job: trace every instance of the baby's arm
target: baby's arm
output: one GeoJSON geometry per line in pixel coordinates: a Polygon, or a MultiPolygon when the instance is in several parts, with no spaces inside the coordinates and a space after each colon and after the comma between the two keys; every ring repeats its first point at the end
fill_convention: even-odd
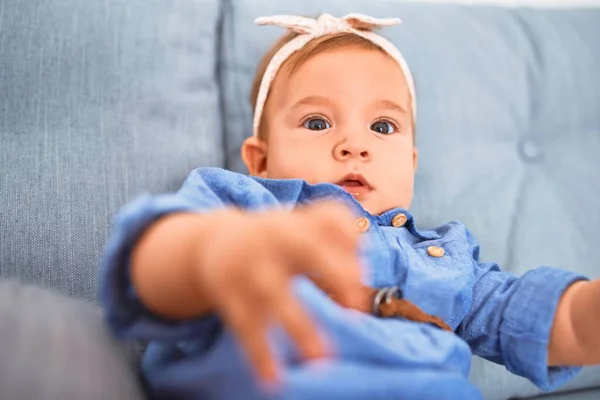
{"type": "Polygon", "coordinates": [[[185,319],[198,317],[207,314],[215,308],[207,292],[199,289],[199,276],[194,270],[205,245],[210,242],[210,235],[222,225],[229,226],[236,226],[236,217],[239,217],[239,212],[233,209],[225,209],[206,213],[180,212],[164,217],[151,225],[140,238],[132,251],[131,262],[131,276],[132,284],[143,304],[157,314],[170,319],[185,319]]]}
{"type": "Polygon", "coordinates": [[[569,287],[561,298],[556,311],[550,337],[548,360],[549,365],[585,365],[600,364],[600,279],[589,282],[585,281],[577,282],[569,287]]]}
{"type": "Polygon", "coordinates": [[[225,172],[208,172],[204,174],[192,174],[177,195],[156,196],[143,199],[125,208],[118,219],[103,265],[102,296],[111,326],[120,335],[138,339],[178,341],[201,337],[204,332],[215,332],[202,316],[215,311],[234,333],[260,374],[270,378],[276,373],[265,335],[269,322],[277,322],[287,331],[305,357],[311,358],[324,356],[321,339],[307,314],[290,290],[291,278],[297,274],[317,274],[330,283],[342,303],[362,302],[359,291],[358,235],[352,228],[352,214],[340,204],[320,204],[292,212],[282,209],[271,194],[249,178],[225,172]]]}
{"type": "Polygon", "coordinates": [[[579,369],[576,362],[570,363],[560,362],[550,354],[552,332],[555,328],[560,303],[569,298],[569,291],[585,282],[586,277],[578,274],[554,268],[542,267],[528,271],[519,277],[503,271],[494,263],[479,262],[479,247],[473,237],[466,230],[466,239],[471,248],[475,277],[471,307],[456,332],[471,345],[473,353],[494,362],[502,364],[511,372],[527,378],[544,390],[554,389],[572,378],[579,369]]]}

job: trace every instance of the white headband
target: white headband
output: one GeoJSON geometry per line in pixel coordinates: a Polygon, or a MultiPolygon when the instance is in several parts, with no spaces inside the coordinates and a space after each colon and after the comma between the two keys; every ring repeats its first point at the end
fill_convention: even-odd
{"type": "Polygon", "coordinates": [[[349,14],[341,18],[334,17],[329,14],[322,14],[316,19],[298,16],[284,15],[257,18],[254,22],[258,25],[273,25],[289,29],[300,34],[280,48],[270,61],[263,76],[257,97],[254,115],[253,128],[253,135],[258,137],[258,130],[265,103],[272,83],[278,71],[283,64],[292,54],[300,49],[310,41],[321,36],[339,33],[351,33],[359,36],[379,46],[398,63],[407,81],[412,106],[413,120],[416,115],[416,107],[414,83],[410,70],[404,58],[398,49],[390,42],[383,37],[371,31],[371,29],[399,24],[401,19],[394,18],[380,19],[360,14],[349,14]]]}

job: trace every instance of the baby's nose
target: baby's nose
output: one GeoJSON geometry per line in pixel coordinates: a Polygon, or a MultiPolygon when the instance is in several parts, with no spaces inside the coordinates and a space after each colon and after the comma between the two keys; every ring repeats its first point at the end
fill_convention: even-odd
{"type": "Polygon", "coordinates": [[[368,156],[368,151],[366,150],[358,151],[360,150],[347,149],[343,149],[342,152],[342,157],[350,157],[354,155],[354,154],[358,154],[361,158],[364,158],[368,156]]]}
{"type": "Polygon", "coordinates": [[[360,141],[355,139],[356,140],[346,140],[336,146],[334,150],[334,158],[341,160],[346,160],[352,158],[358,158],[362,160],[370,159],[370,154],[369,150],[365,144],[360,141]]]}

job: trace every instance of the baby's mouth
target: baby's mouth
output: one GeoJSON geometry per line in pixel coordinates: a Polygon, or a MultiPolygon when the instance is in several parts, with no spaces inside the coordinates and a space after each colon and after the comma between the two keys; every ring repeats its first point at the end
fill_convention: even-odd
{"type": "Polygon", "coordinates": [[[360,183],[355,181],[344,181],[340,186],[354,197],[359,200],[371,191],[371,188],[360,183]]]}
{"type": "Polygon", "coordinates": [[[369,184],[363,176],[359,174],[348,174],[336,183],[338,185],[342,187],[346,191],[358,200],[364,198],[372,189],[369,184]]]}

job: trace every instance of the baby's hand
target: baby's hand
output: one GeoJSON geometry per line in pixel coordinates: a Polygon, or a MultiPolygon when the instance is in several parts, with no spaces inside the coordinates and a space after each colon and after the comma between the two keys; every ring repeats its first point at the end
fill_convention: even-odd
{"type": "Polygon", "coordinates": [[[206,266],[200,269],[198,278],[204,291],[212,297],[212,303],[225,322],[237,337],[259,375],[266,380],[275,380],[278,374],[276,364],[267,344],[266,332],[269,323],[275,322],[281,324],[299,348],[302,355],[308,359],[326,356],[326,350],[315,326],[290,289],[291,279],[298,274],[314,275],[326,282],[328,289],[342,305],[350,306],[360,301],[360,271],[358,259],[358,234],[353,227],[353,217],[349,210],[338,204],[327,203],[308,207],[297,211],[273,211],[261,213],[241,213],[231,216],[229,223],[221,226],[202,247],[199,265],[206,266]]]}

